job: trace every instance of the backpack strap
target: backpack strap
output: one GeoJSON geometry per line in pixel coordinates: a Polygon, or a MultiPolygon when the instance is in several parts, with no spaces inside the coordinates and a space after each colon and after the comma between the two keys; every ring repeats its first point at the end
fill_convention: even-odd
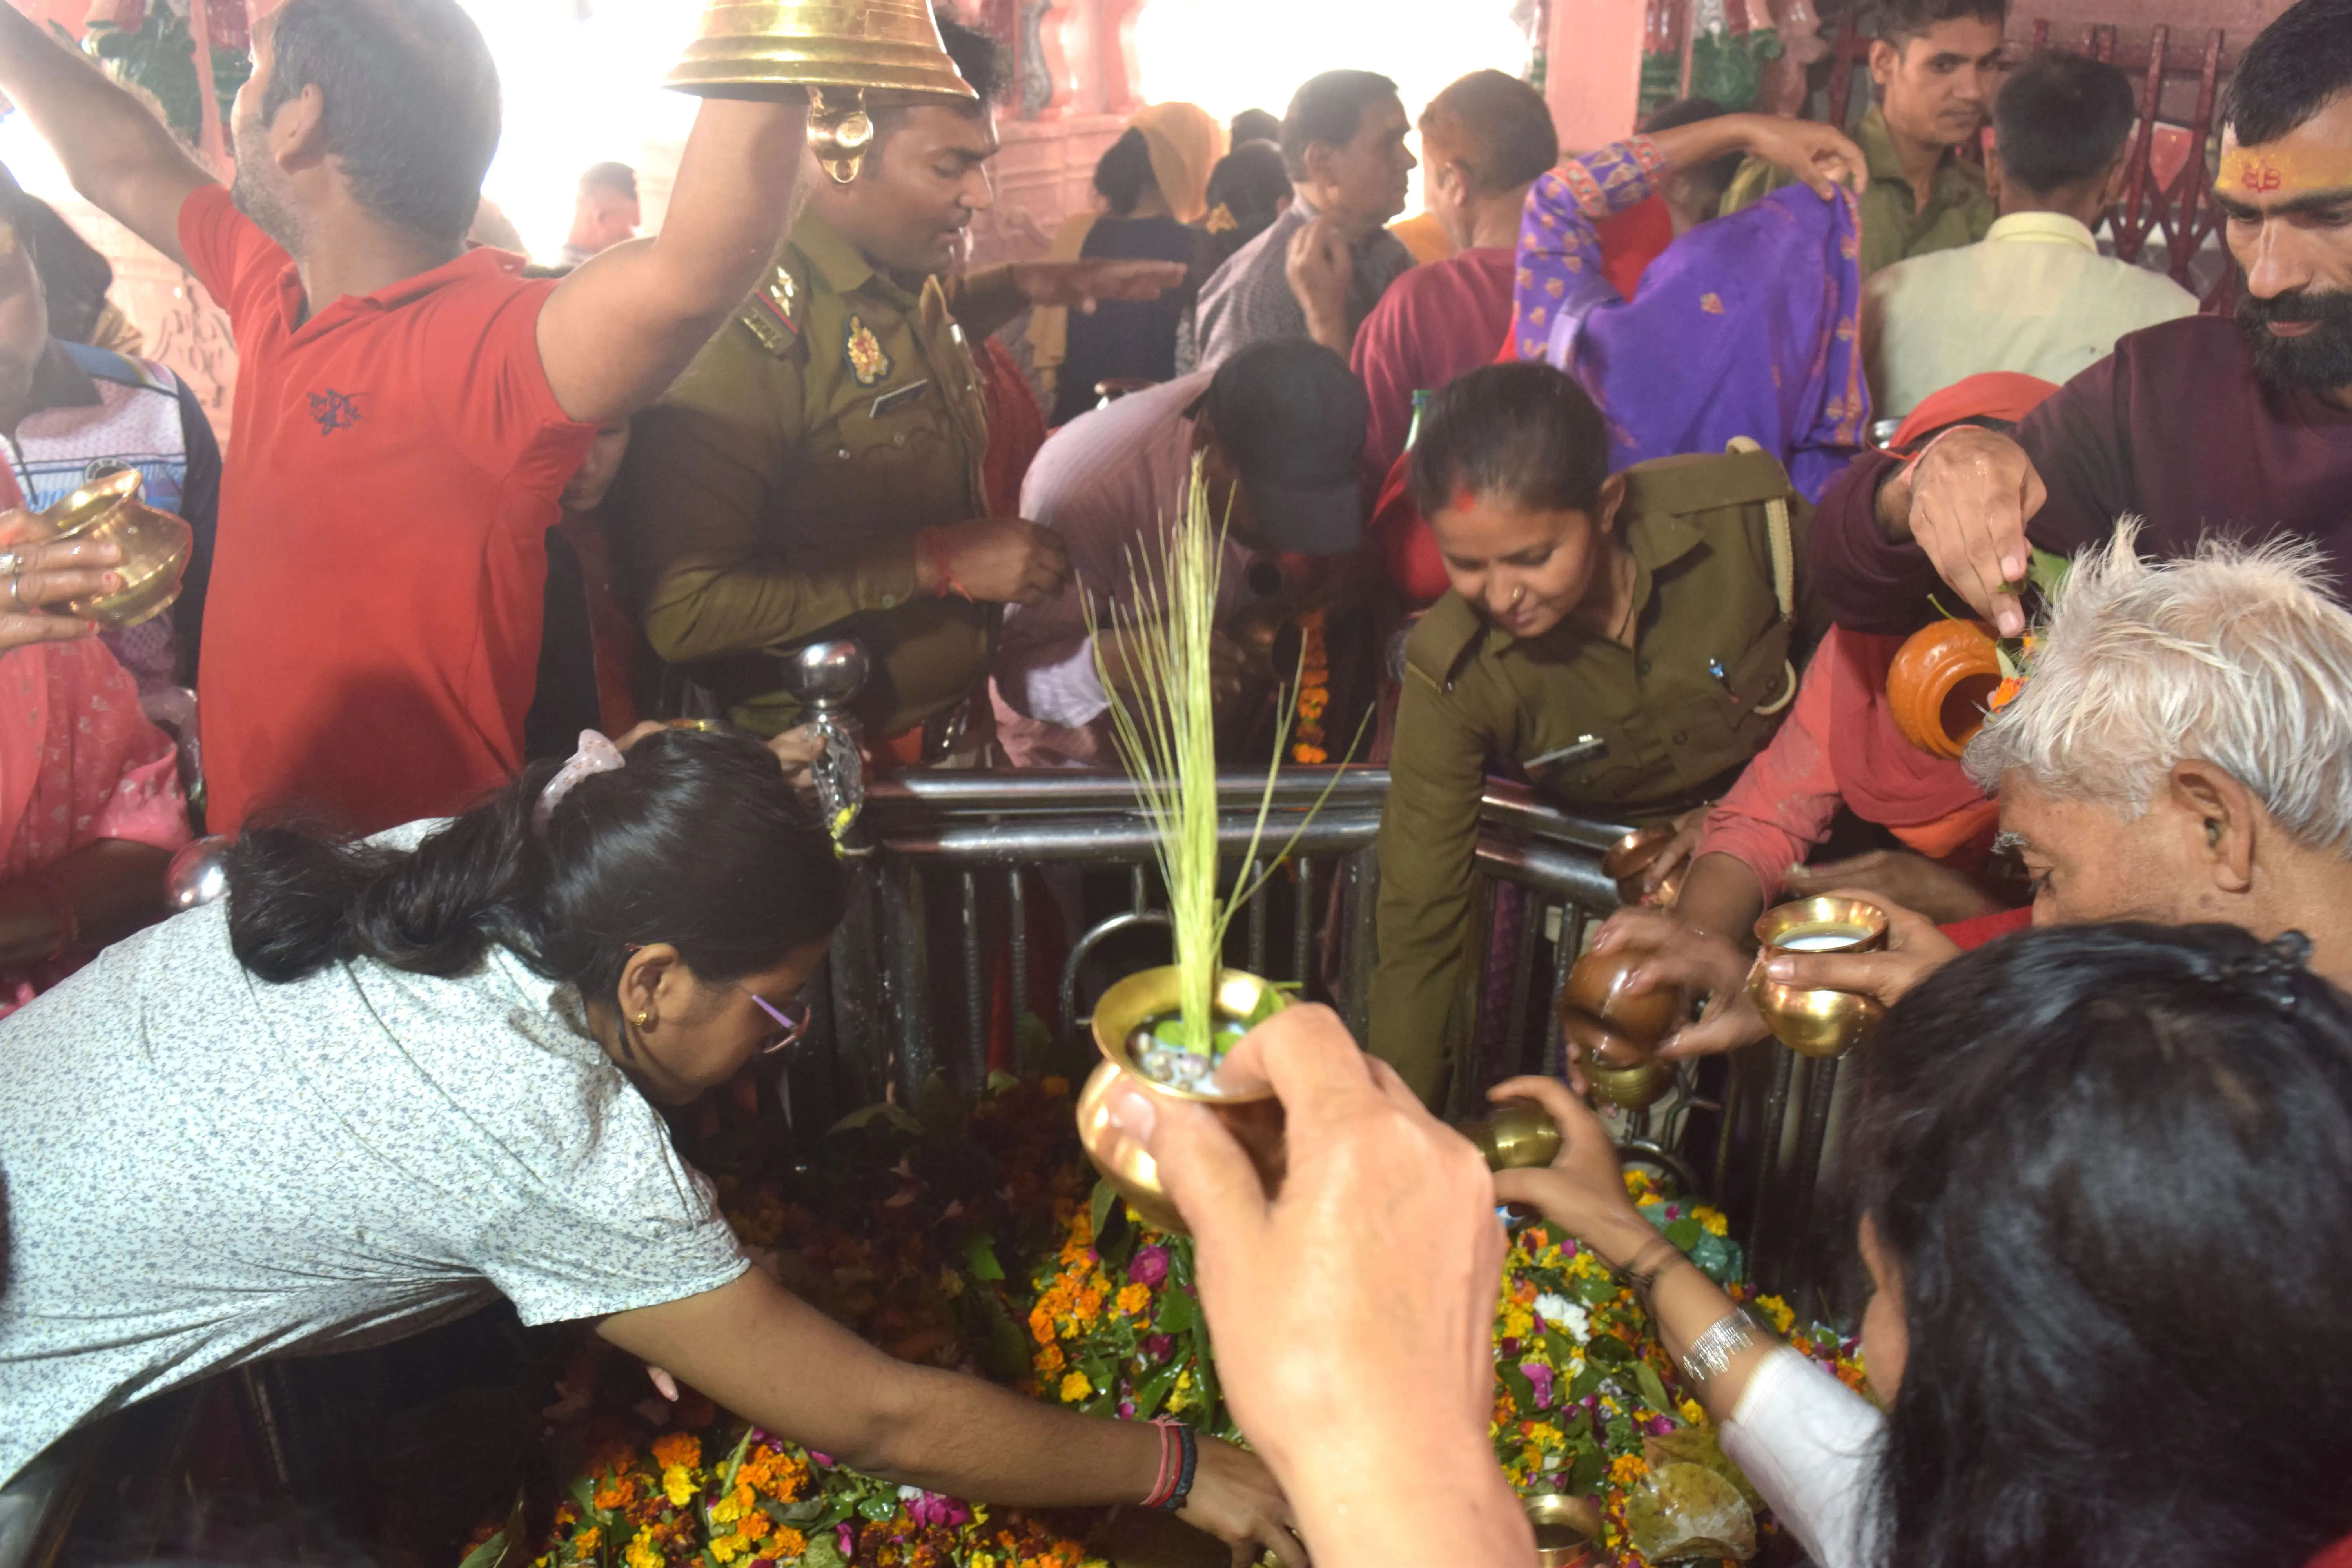
{"type": "MultiPolygon", "coordinates": [[[[1791,523],[1786,496],[1784,492],[1764,501],[1769,550],[1776,600],[1784,621],[1793,622],[1794,602],[1794,557],[1791,523]]],[[[1787,661],[1787,686],[1780,698],[1755,710],[1758,713],[1769,716],[1780,712],[1793,701],[1799,683],[1792,661],[1787,661]]],[[[1760,444],[1748,437],[1734,437],[1727,445],[1727,453],[1761,452],[1760,444]]]]}

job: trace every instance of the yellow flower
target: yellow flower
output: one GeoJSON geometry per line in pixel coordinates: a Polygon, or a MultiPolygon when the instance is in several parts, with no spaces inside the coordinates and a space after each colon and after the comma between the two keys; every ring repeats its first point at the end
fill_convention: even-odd
{"type": "Polygon", "coordinates": [[[1534,1318],[1532,1312],[1525,1308],[1513,1304],[1502,1313],[1501,1333],[1504,1337],[1523,1340],[1531,1336],[1534,1331],[1534,1318]]]}
{"type": "Polygon", "coordinates": [[[745,1513],[745,1508],[731,1495],[713,1504],[709,1510],[710,1517],[715,1523],[730,1524],[743,1518],[745,1513]]]}
{"type": "Polygon", "coordinates": [[[1646,1462],[1641,1457],[1634,1455],[1621,1455],[1612,1460],[1609,1468],[1610,1479],[1619,1487],[1630,1487],[1639,1482],[1647,1471],[1646,1462]]]}
{"type": "Polygon", "coordinates": [[[1717,1237],[1727,1236],[1727,1218],[1721,1210],[1703,1206],[1698,1209],[1696,1215],[1706,1231],[1717,1237]]]}
{"type": "Polygon", "coordinates": [[[684,1466],[671,1466],[663,1471],[662,1481],[664,1493],[674,1507],[682,1508],[687,1506],[697,1491],[696,1484],[689,1471],[684,1466]]]}
{"type": "Polygon", "coordinates": [[[1118,1310],[1129,1317],[1140,1315],[1150,1305],[1150,1294],[1149,1288],[1139,1283],[1131,1283],[1119,1289],[1116,1299],[1118,1310]]]}
{"type": "Polygon", "coordinates": [[[1065,1404],[1083,1403],[1093,1392],[1092,1384],[1082,1371],[1073,1370],[1065,1376],[1059,1386],[1058,1398],[1065,1404]]]}
{"type": "Polygon", "coordinates": [[[656,1464],[666,1470],[675,1467],[693,1468],[701,1463],[699,1439],[690,1433],[671,1432],[656,1438],[652,1446],[652,1453],[656,1464]]]}
{"type": "Polygon", "coordinates": [[[745,1542],[732,1534],[714,1537],[708,1543],[708,1551],[720,1563],[730,1563],[745,1547],[745,1542]]]}
{"type": "Polygon", "coordinates": [[[1706,1414],[1703,1407],[1694,1400],[1686,1398],[1679,1404],[1678,1410],[1685,1423],[1694,1426],[1703,1425],[1706,1420],[1706,1414]]]}
{"type": "Polygon", "coordinates": [[[572,1550],[583,1556],[593,1554],[601,1539],[601,1531],[594,1526],[575,1532],[570,1543],[572,1550]]]}
{"type": "Polygon", "coordinates": [[[1777,1296],[1765,1295],[1756,1298],[1755,1305],[1763,1311],[1777,1333],[1786,1336],[1793,1326],[1793,1313],[1782,1299],[1777,1296]]]}
{"type": "Polygon", "coordinates": [[[649,1530],[640,1529],[632,1539],[625,1553],[625,1568],[664,1568],[664,1559],[649,1530]]]}
{"type": "Polygon", "coordinates": [[[774,1531],[772,1545],[773,1555],[780,1560],[796,1560],[804,1554],[807,1549],[806,1537],[795,1528],[788,1526],[777,1526],[774,1531]]]}

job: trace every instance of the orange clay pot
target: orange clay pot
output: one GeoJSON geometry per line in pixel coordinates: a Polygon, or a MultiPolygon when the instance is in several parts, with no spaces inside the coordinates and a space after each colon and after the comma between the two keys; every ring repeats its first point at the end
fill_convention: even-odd
{"type": "Polygon", "coordinates": [[[1903,644],[1890,664],[1886,689],[1892,716],[1898,730],[1917,748],[1940,758],[1958,759],[1983,722],[1990,699],[2003,679],[1993,637],[1988,628],[1976,621],[1941,620],[1916,632],[1903,644]]]}

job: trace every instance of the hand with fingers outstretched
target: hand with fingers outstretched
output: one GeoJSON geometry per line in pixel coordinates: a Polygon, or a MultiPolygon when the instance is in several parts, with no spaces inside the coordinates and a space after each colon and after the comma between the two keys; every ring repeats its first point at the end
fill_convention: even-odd
{"type": "Polygon", "coordinates": [[[19,509],[0,516],[0,651],[36,642],[71,640],[94,635],[100,627],[84,617],[54,613],[53,607],[70,600],[116,591],[121,587],[120,547],[113,542],[84,539],[41,543],[30,542],[39,525],[31,513],[19,509]]]}
{"type": "Polygon", "coordinates": [[[1356,1568],[1419,1565],[1440,1540],[1449,1561],[1483,1563],[1531,1561],[1533,1542],[1523,1513],[1494,1463],[1486,1432],[1492,1396],[1492,1318],[1503,1250],[1487,1171],[1470,1143],[1431,1116],[1387,1064],[1363,1054],[1328,1008],[1290,1007],[1244,1037],[1221,1068],[1221,1083],[1270,1083],[1286,1112],[1287,1168],[1277,1194],[1268,1194],[1246,1155],[1213,1113],[1198,1104],[1161,1107],[1129,1089],[1108,1103],[1112,1121],[1148,1148],[1198,1240],[1198,1281],[1234,1417],[1281,1482],[1317,1561],[1356,1568]]]}

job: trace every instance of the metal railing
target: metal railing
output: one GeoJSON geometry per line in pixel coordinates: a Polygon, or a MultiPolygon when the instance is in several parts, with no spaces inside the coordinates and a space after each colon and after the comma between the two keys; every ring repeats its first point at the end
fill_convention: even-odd
{"type": "MultiPolygon", "coordinates": [[[[850,898],[802,1072],[814,1067],[812,1108],[823,1114],[890,1096],[908,1104],[929,1079],[968,1097],[983,1088],[1004,1016],[1019,1022],[1050,997],[1066,1061],[1083,1048],[1090,959],[1123,933],[1165,926],[1152,831],[1126,778],[1112,773],[929,772],[873,784],[859,827],[868,851],[850,860],[850,898]],[[1051,897],[1070,910],[1082,877],[1094,890],[1047,997],[1031,981],[1034,900],[1051,897]]],[[[1566,815],[1521,786],[1490,781],[1482,802],[1475,912],[1486,961],[1477,984],[1474,1030],[1454,1076],[1451,1114],[1482,1108],[1487,1085],[1519,1072],[1562,1073],[1566,1061],[1554,1004],[1593,922],[1620,902],[1601,859],[1625,828],[1566,815]]],[[[1285,768],[1276,783],[1254,863],[1244,866],[1265,781],[1236,773],[1223,784],[1220,835],[1229,877],[1248,877],[1280,854],[1285,864],[1242,915],[1229,961],[1332,1005],[1360,1039],[1365,1036],[1376,951],[1377,834],[1389,777],[1377,769],[1285,768]]],[[[1620,1121],[1620,1144],[1731,1210],[1760,1272],[1783,1277],[1806,1229],[1834,1084],[1834,1064],[1804,1064],[1775,1048],[1706,1072],[1685,1067],[1668,1101],[1620,1121]]]]}

